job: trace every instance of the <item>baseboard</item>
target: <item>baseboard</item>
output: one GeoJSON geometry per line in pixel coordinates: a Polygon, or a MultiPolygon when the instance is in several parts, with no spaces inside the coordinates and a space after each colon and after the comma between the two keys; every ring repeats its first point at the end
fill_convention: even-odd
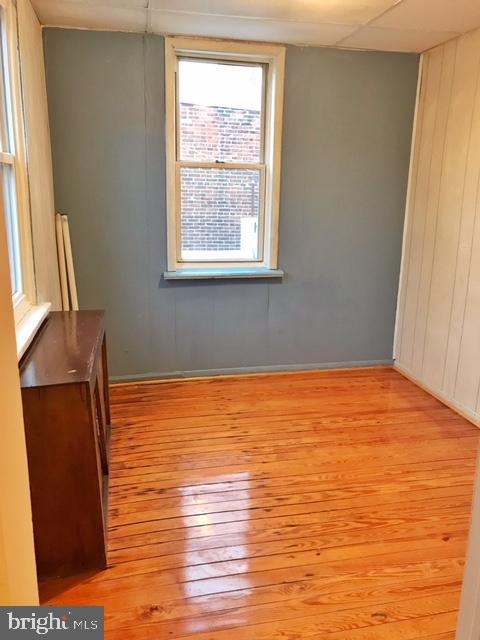
{"type": "Polygon", "coordinates": [[[370,368],[377,367],[392,366],[393,360],[389,359],[387,360],[357,361],[326,363],[316,363],[280,365],[272,365],[249,367],[198,370],[190,371],[177,371],[165,373],[158,373],[152,372],[143,374],[139,374],[118,376],[111,376],[109,381],[113,384],[125,384],[139,382],[150,382],[167,381],[175,379],[207,378],[211,377],[224,376],[253,375],[277,373],[277,374],[308,371],[320,371],[342,369],[370,368]]]}
{"type": "Polygon", "coordinates": [[[472,411],[455,400],[436,390],[423,382],[410,371],[406,368],[394,361],[393,368],[403,375],[415,384],[431,395],[477,427],[480,428],[480,414],[472,411]]]}

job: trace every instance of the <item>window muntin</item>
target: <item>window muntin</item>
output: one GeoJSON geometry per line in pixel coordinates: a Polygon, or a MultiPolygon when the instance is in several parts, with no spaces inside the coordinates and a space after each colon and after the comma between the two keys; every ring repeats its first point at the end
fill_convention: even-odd
{"type": "Polygon", "coordinates": [[[218,42],[178,37],[166,38],[167,168],[168,226],[168,268],[172,271],[186,269],[251,267],[277,269],[278,211],[281,118],[282,113],[284,48],[277,46],[218,42]]]}

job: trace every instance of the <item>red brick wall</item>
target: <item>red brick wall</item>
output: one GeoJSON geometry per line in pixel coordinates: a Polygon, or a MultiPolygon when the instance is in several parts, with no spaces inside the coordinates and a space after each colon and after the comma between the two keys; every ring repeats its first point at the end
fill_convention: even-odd
{"type": "MultiPolygon", "coordinates": [[[[181,179],[182,223],[182,246],[184,250],[239,250],[241,242],[240,227],[240,218],[257,216],[259,203],[259,172],[254,170],[200,169],[183,168],[181,179]]],[[[180,108],[181,132],[180,141],[181,160],[239,162],[260,162],[260,112],[235,108],[196,105],[181,103],[180,108]]]]}

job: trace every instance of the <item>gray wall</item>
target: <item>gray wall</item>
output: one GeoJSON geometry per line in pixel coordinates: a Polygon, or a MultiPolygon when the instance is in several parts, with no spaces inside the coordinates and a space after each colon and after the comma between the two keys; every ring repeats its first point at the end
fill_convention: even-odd
{"type": "Polygon", "coordinates": [[[391,360],[404,210],[418,63],[416,55],[359,52],[289,47],[287,55],[281,204],[280,265],[287,274],[282,282],[239,282],[165,283],[160,276],[166,267],[163,40],[160,36],[45,29],[48,92],[53,148],[56,207],[69,214],[81,307],[107,309],[111,374],[126,377],[231,369],[306,367],[330,363],[357,363],[391,360]]]}

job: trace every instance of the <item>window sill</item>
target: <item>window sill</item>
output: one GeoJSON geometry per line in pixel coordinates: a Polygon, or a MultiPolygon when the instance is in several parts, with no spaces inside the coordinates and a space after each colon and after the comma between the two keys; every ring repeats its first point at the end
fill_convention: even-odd
{"type": "Polygon", "coordinates": [[[168,271],[164,272],[163,276],[165,280],[183,280],[228,279],[235,279],[282,278],[284,274],[283,270],[279,269],[255,268],[233,268],[231,269],[225,268],[223,269],[181,269],[174,271],[168,271]]]}
{"type": "Polygon", "coordinates": [[[45,303],[31,307],[16,326],[16,333],[17,353],[18,361],[23,356],[49,312],[51,305],[50,303],[45,303]]]}

